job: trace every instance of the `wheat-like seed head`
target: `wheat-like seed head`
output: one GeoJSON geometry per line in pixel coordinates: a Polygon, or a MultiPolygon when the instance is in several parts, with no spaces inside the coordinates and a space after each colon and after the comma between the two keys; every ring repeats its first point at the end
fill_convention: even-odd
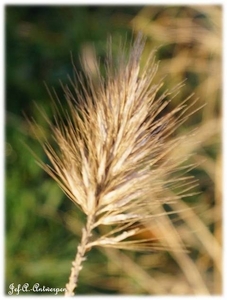
{"type": "MultiPolygon", "coordinates": [[[[106,66],[106,78],[103,80],[97,61],[96,68],[98,80],[94,81],[87,68],[85,72],[88,88],[83,83],[81,92],[72,81],[74,95],[67,86],[63,87],[68,106],[68,111],[64,111],[59,102],[56,104],[54,124],[49,121],[58,150],[53,148],[48,142],[42,145],[51,162],[52,166],[41,163],[43,168],[56,180],[70,199],[81,208],[84,213],[93,218],[92,229],[102,225],[110,225],[108,232],[89,243],[89,247],[96,245],[130,249],[143,249],[151,245],[149,239],[137,239],[138,234],[144,230],[144,225],[149,223],[150,218],[155,217],[155,209],[157,205],[179,197],[192,187],[192,182],[185,174],[186,167],[180,167],[186,158],[179,153],[179,157],[170,155],[186,137],[173,138],[172,134],[179,125],[186,120],[188,116],[186,112],[190,106],[187,99],[170,112],[165,113],[164,109],[179,90],[180,85],[169,91],[159,93],[162,83],[153,83],[158,68],[152,53],[142,71],[140,67],[140,60],[144,45],[144,39],[139,35],[130,51],[128,59],[123,50],[119,54],[120,60],[115,63],[112,57],[110,47],[108,62],[106,66]],[[181,191],[175,198],[167,199],[163,191],[173,187],[180,187],[181,191]],[[179,176],[180,169],[184,175],[179,176]]],[[[82,78],[78,75],[77,80],[82,82],[82,78]]]]}

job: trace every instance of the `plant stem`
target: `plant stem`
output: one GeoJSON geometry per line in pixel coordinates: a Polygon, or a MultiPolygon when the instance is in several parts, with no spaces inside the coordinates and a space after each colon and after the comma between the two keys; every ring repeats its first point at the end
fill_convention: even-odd
{"type": "Polygon", "coordinates": [[[94,217],[95,216],[91,215],[89,217],[88,215],[86,227],[82,229],[82,235],[81,242],[78,246],[77,251],[77,253],[73,262],[72,263],[71,273],[69,278],[69,282],[66,285],[65,297],[66,296],[74,296],[74,290],[77,286],[78,277],[80,272],[82,268],[82,262],[86,260],[85,254],[88,250],[87,246],[90,238],[92,234],[91,232],[92,230],[92,226],[94,222],[94,217]]]}

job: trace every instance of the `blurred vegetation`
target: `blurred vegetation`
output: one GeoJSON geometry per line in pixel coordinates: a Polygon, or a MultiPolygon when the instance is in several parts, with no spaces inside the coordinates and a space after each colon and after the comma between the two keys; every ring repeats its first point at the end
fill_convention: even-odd
{"type": "Polygon", "coordinates": [[[55,182],[44,173],[36,163],[34,157],[25,145],[29,146],[41,159],[47,160],[39,144],[33,140],[24,114],[35,119],[40,125],[44,122],[35,104],[36,103],[50,114],[50,99],[43,83],[55,88],[63,102],[64,100],[59,81],[68,82],[67,76],[73,75],[70,51],[77,69],[81,69],[79,56],[90,58],[94,45],[101,62],[105,60],[106,40],[110,34],[113,38],[113,47],[117,50],[117,39],[128,37],[141,30],[147,38],[142,64],[153,49],[157,47],[156,58],[161,62],[156,81],[164,77],[164,88],[171,88],[187,78],[184,86],[170,105],[170,109],[194,91],[193,99],[200,97],[196,105],[207,104],[188,120],[179,130],[185,132],[194,128],[197,146],[181,145],[178,149],[187,155],[195,152],[191,159],[192,162],[200,165],[191,172],[199,179],[198,195],[185,199],[169,208],[179,210],[178,219],[175,223],[164,215],[154,227],[154,236],[167,235],[167,243],[170,248],[176,239],[176,230],[183,241],[190,249],[189,253],[160,252],[148,253],[138,253],[98,248],[91,251],[80,275],[77,293],[82,294],[154,294],[159,295],[221,294],[221,260],[221,212],[222,200],[220,119],[221,111],[221,23],[222,11],[220,6],[169,7],[161,6],[140,7],[136,6],[71,6],[6,6],[6,149],[6,271],[5,290],[7,294],[10,283],[18,284],[29,283],[30,287],[37,282],[48,287],[64,287],[69,275],[71,262],[74,257],[84,221],[84,216],[71,201],[67,199],[55,182]],[[186,214],[183,210],[190,207],[186,214]]]}

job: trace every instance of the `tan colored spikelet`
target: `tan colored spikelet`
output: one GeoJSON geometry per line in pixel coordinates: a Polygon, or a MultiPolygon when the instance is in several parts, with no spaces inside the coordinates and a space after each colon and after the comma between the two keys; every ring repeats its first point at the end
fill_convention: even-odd
{"type": "MultiPolygon", "coordinates": [[[[189,117],[188,109],[194,104],[187,105],[190,98],[185,100],[171,112],[164,113],[165,108],[180,88],[181,84],[170,91],[159,93],[163,82],[153,83],[158,68],[152,53],[142,71],[140,67],[140,60],[144,45],[142,36],[138,35],[127,59],[123,50],[119,54],[120,60],[115,63],[111,55],[111,45],[109,53],[109,60],[106,67],[106,80],[102,78],[99,67],[96,61],[96,75],[98,79],[94,82],[87,66],[85,71],[88,88],[83,85],[81,92],[72,81],[74,91],[70,91],[68,87],[64,87],[65,96],[68,104],[68,111],[61,110],[60,103],[56,103],[55,116],[55,124],[50,124],[58,150],[54,149],[48,142],[43,145],[45,151],[51,161],[52,167],[41,163],[42,167],[55,179],[67,195],[87,216],[87,223],[82,232],[82,238],[72,268],[69,282],[66,287],[66,295],[74,295],[73,291],[77,284],[78,275],[86,252],[93,246],[113,247],[136,250],[151,249],[156,247],[151,238],[139,239],[139,233],[144,231],[150,219],[156,217],[155,210],[158,204],[173,201],[185,194],[192,188],[194,181],[185,174],[187,167],[180,166],[188,158],[171,154],[187,137],[172,138],[172,132],[189,117]],[[92,240],[92,230],[100,225],[111,226],[109,232],[102,236],[92,240]],[[175,198],[168,199],[163,196],[165,190],[176,186],[181,190],[175,198]],[[73,96],[73,92],[77,95],[77,99],[73,96]]],[[[82,81],[81,77],[77,76],[78,81],[82,81]]]]}

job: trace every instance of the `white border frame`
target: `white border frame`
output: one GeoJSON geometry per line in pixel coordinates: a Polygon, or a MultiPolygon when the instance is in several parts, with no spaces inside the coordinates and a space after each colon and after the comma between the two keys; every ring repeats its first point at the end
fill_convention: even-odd
{"type": "MultiPolygon", "coordinates": [[[[226,224],[225,220],[226,214],[226,193],[225,182],[227,185],[226,176],[226,150],[227,144],[226,140],[227,132],[227,116],[226,112],[227,106],[226,91],[227,65],[226,55],[224,50],[226,49],[226,30],[227,28],[226,1],[214,1],[202,0],[198,1],[194,0],[189,1],[181,0],[170,1],[160,0],[153,1],[151,0],[144,0],[140,2],[138,0],[124,1],[116,0],[118,1],[75,1],[47,1],[43,0],[37,1],[38,0],[30,1],[26,0],[22,1],[9,1],[2,1],[0,7],[0,35],[2,38],[0,49],[1,67],[1,74],[0,78],[1,94],[0,102],[1,106],[0,113],[0,122],[2,122],[0,129],[0,191],[2,208],[0,211],[1,216],[0,217],[2,224],[1,229],[1,246],[2,252],[0,264],[2,267],[1,278],[4,279],[5,270],[4,269],[4,237],[5,233],[4,230],[5,226],[4,213],[5,209],[4,200],[4,181],[5,175],[4,152],[4,146],[5,142],[4,138],[5,128],[5,115],[4,113],[5,109],[4,94],[5,82],[4,78],[5,68],[5,55],[4,51],[5,45],[5,18],[4,13],[6,5],[48,5],[46,6],[55,5],[105,5],[136,5],[140,6],[145,5],[222,5],[223,9],[223,22],[222,26],[223,32],[223,99],[223,124],[222,122],[223,151],[223,227],[224,234],[223,235],[223,296],[152,296],[152,298],[162,300],[166,299],[170,300],[175,299],[206,299],[227,299],[227,284],[225,272],[226,271],[226,256],[227,252],[226,241],[226,224]]],[[[124,300],[146,298],[151,296],[106,296],[92,296],[92,299],[109,298],[113,299],[124,298],[124,300]]],[[[5,298],[4,291],[4,282],[0,279],[0,292],[1,298],[5,298]]],[[[81,296],[77,296],[77,299],[85,299],[91,297],[81,296]]],[[[43,297],[41,296],[29,296],[29,298],[43,297]]],[[[20,299],[27,299],[26,296],[20,296],[20,299]]],[[[54,296],[42,296],[45,298],[56,297],[54,296]]],[[[11,296],[13,300],[17,296],[11,296]]]]}

